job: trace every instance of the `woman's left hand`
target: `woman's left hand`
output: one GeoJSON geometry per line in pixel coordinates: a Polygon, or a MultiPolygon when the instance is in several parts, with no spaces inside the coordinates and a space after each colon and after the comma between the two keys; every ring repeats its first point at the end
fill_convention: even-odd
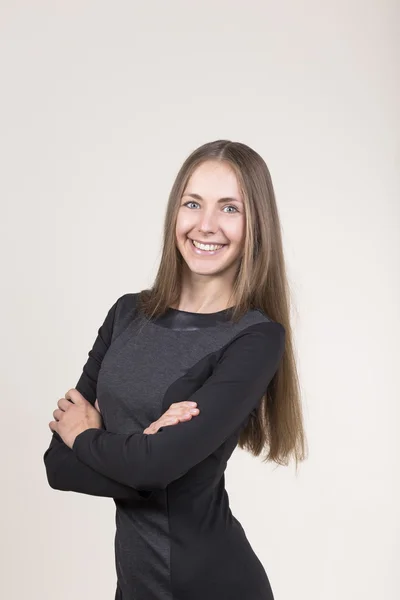
{"type": "Polygon", "coordinates": [[[49,426],[51,430],[57,432],[61,437],[66,445],[72,449],[76,437],[85,430],[91,428],[95,428],[102,429],[102,418],[100,412],[89,402],[76,389],[72,388],[57,403],[59,408],[52,413],[55,420],[50,422],[49,426]]]}

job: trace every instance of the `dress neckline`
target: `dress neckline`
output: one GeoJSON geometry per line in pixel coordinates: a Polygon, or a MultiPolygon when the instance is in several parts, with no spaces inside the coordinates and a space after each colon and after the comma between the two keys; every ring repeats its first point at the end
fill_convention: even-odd
{"type": "Polygon", "coordinates": [[[186,311],[169,307],[164,314],[152,320],[153,323],[166,328],[180,330],[193,330],[206,327],[210,327],[230,321],[234,306],[211,313],[201,313],[186,311]]]}
{"type": "Polygon", "coordinates": [[[180,309],[176,309],[168,306],[168,310],[174,313],[178,313],[190,315],[206,316],[213,315],[220,315],[232,311],[234,307],[229,307],[225,309],[220,310],[220,311],[205,313],[197,312],[185,311],[180,309]]]}

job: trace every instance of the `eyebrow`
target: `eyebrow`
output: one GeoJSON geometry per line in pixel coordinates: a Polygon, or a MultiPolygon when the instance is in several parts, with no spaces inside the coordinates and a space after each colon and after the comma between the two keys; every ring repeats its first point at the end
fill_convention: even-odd
{"type": "MultiPolygon", "coordinates": [[[[240,200],[236,198],[230,197],[223,197],[218,200],[217,199],[217,203],[230,202],[235,202],[243,204],[244,203],[240,200]]],[[[203,199],[199,194],[193,193],[184,193],[183,196],[189,196],[197,200],[203,200],[203,199]]]]}

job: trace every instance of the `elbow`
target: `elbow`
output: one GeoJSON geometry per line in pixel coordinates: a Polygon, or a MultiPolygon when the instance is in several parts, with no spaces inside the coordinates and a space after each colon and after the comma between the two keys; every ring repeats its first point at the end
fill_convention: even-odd
{"type": "Polygon", "coordinates": [[[50,487],[55,490],[68,491],[68,489],[63,479],[60,475],[59,469],[56,469],[54,465],[52,465],[47,461],[45,461],[45,465],[47,481],[50,487]]]}
{"type": "Polygon", "coordinates": [[[58,483],[56,480],[55,474],[51,471],[50,470],[46,470],[47,481],[49,485],[52,489],[59,489],[58,484],[58,483]]]}

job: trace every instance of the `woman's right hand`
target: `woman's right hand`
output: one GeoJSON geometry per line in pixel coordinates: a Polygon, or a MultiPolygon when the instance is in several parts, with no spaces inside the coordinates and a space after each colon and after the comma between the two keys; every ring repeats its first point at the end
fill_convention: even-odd
{"type": "Polygon", "coordinates": [[[196,402],[188,401],[181,401],[183,402],[173,403],[163,415],[158,419],[150,424],[143,432],[145,434],[154,434],[162,427],[177,424],[176,423],[190,420],[192,416],[196,416],[200,413],[196,402]]]}

